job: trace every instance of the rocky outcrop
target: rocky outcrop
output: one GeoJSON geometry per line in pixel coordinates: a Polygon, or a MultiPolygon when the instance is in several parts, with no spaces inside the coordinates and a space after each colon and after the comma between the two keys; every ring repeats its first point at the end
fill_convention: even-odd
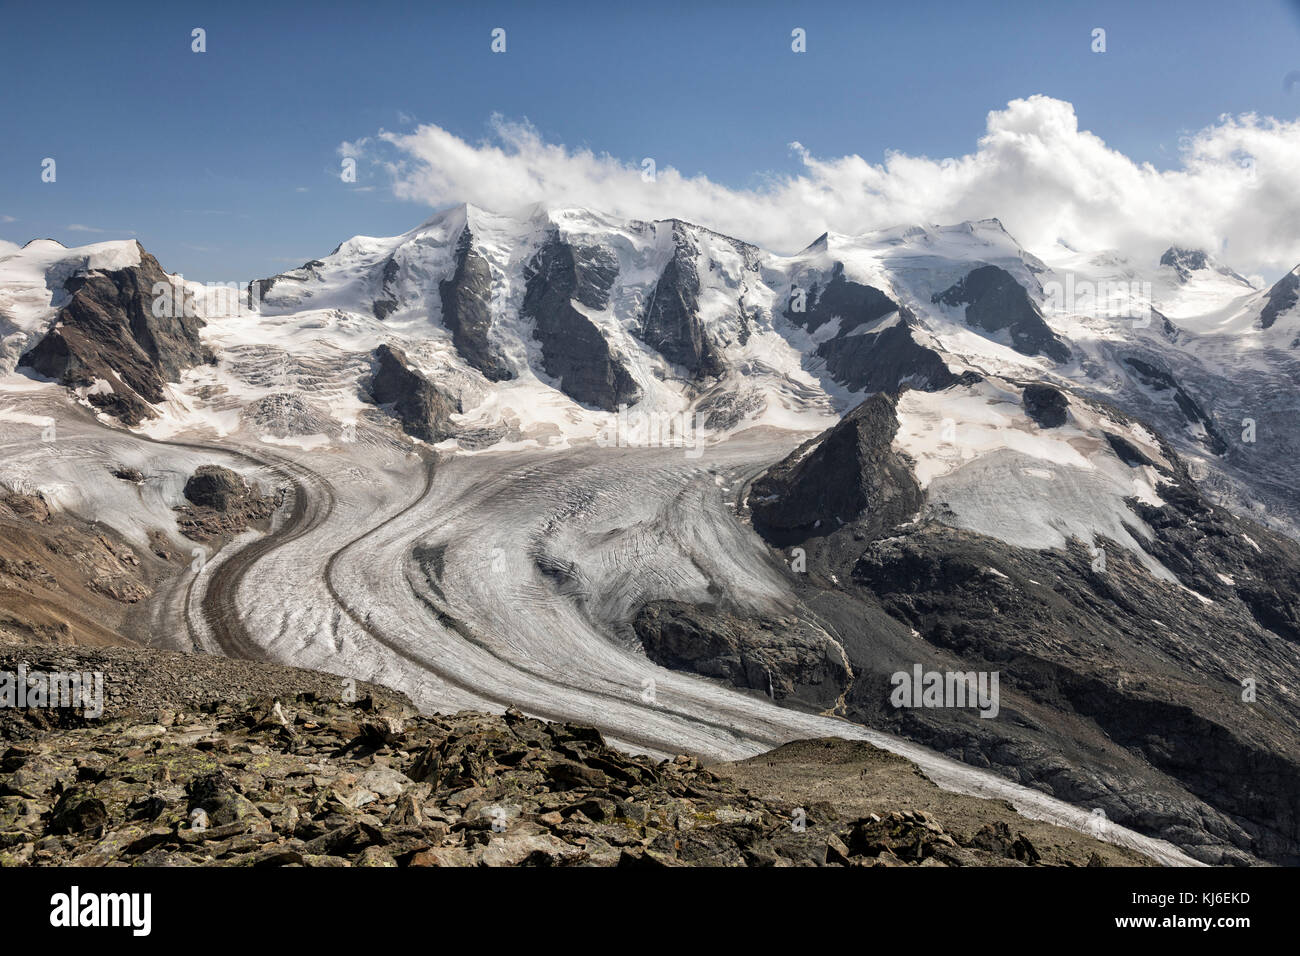
{"type": "Polygon", "coordinates": [[[824,288],[817,285],[808,290],[802,301],[802,309],[796,307],[797,300],[793,295],[784,312],[786,318],[813,334],[828,322],[839,320],[838,334],[844,335],[865,324],[873,322],[899,310],[899,304],[879,289],[846,279],[842,262],[836,262],[832,268],[831,276],[824,288]]]}
{"type": "Polygon", "coordinates": [[[376,318],[382,321],[399,308],[400,303],[396,292],[394,288],[401,271],[400,267],[395,258],[391,256],[385,262],[380,278],[381,288],[381,296],[372,302],[372,311],[376,318]]]}
{"type": "MultiPolygon", "coordinates": [[[[765,507],[804,522],[816,514],[820,532],[800,542],[806,566],[789,575],[803,608],[843,648],[855,678],[843,697],[846,716],[912,738],[975,766],[987,767],[1138,830],[1174,842],[1199,859],[1217,865],[1300,859],[1300,712],[1285,689],[1300,681],[1294,650],[1300,638],[1300,545],[1208,502],[1168,442],[1159,442],[1163,465],[1122,437],[1106,432],[1111,448],[1127,466],[1158,472],[1158,504],[1131,499],[1133,538],[1174,580],[1155,575],[1137,554],[1104,537],[1058,549],[1026,549],[944,524],[944,502],[927,502],[915,522],[877,521],[874,507],[842,525],[826,516],[852,510],[840,504],[827,509],[838,489],[853,488],[853,455],[816,455],[829,436],[809,443],[753,484],[749,501],[756,528],[781,548],[795,536],[773,532],[765,507]],[[959,707],[900,708],[890,703],[891,676],[920,664],[926,670],[1001,674],[1001,704],[994,720],[959,707]]],[[[871,454],[856,456],[881,470],[892,433],[882,407],[871,454]]],[[[1062,412],[1061,400],[1027,391],[1025,406],[1062,412]]],[[[875,479],[903,487],[887,468],[875,479]]]]}
{"type": "Polygon", "coordinates": [[[190,504],[176,507],[177,522],[182,534],[193,540],[204,542],[232,537],[270,517],[280,502],[274,497],[258,493],[238,474],[219,465],[199,466],[186,482],[183,493],[190,504]]]}
{"type": "Polygon", "coordinates": [[[1011,347],[1024,355],[1043,355],[1059,363],[1068,362],[1071,353],[1068,345],[1053,332],[1044,320],[1039,308],[1022,285],[1008,271],[996,266],[988,265],[974,269],[965,278],[946,290],[933,296],[933,302],[951,306],[965,305],[965,320],[969,326],[991,333],[1005,333],[1009,338],[1011,347]]]}
{"type": "Polygon", "coordinates": [[[723,680],[733,685],[759,691],[776,700],[809,705],[821,710],[834,706],[852,679],[842,651],[822,629],[792,617],[774,619],[675,601],[655,601],[642,606],[633,621],[633,628],[650,659],[670,669],[686,670],[723,680]]]}
{"type": "MultiPolygon", "coordinates": [[[[1142,858],[1085,836],[1022,819],[1005,803],[944,795],[905,761],[865,745],[826,740],[791,745],[744,765],[705,767],[688,755],[660,760],[618,752],[594,728],[532,719],[512,709],[500,716],[463,712],[453,716],[419,716],[397,695],[365,684],[346,688],[339,678],[262,664],[139,650],[78,655],[28,650],[21,657],[34,671],[102,671],[106,698],[104,718],[92,721],[71,710],[0,710],[0,865],[409,867],[442,866],[996,866],[1142,863],[1142,858]],[[817,771],[828,755],[854,775],[842,801],[805,801],[803,788],[780,786],[817,771]],[[763,770],[762,797],[732,781],[729,772],[746,779],[763,770]],[[272,695],[247,697],[245,688],[276,686],[272,695]]],[[[18,656],[0,651],[0,672],[14,666],[18,656]]]]}
{"type": "Polygon", "coordinates": [[[638,336],[670,362],[683,367],[691,378],[696,379],[720,375],[723,370],[721,359],[700,318],[699,309],[700,281],[696,264],[698,250],[684,222],[672,221],[674,251],[663,271],[647,304],[638,329],[638,336]]]}
{"type": "Polygon", "coordinates": [[[92,405],[132,426],[155,415],[149,405],[163,401],[165,382],[176,382],[185,368],[214,360],[211,352],[199,340],[203,325],[182,287],[165,274],[153,256],[139,248],[140,264],[114,271],[85,271],[66,280],[64,287],[70,297],[43,338],[20,358],[20,363],[71,388],[86,388],[85,397],[92,405]]]}
{"type": "Polygon", "coordinates": [[[1260,326],[1265,329],[1271,328],[1280,316],[1292,309],[1300,299],[1300,265],[1271,287],[1260,315],[1260,326]]]}
{"type": "Polygon", "coordinates": [[[407,433],[426,442],[435,443],[453,436],[457,431],[450,415],[463,411],[458,401],[441,390],[421,372],[412,366],[403,351],[383,343],[372,352],[376,363],[370,386],[371,395],[378,405],[392,405],[392,412],[407,433]]]}
{"type": "Polygon", "coordinates": [[[1248,863],[1257,858],[1290,864],[1298,859],[1300,764],[1296,761],[1297,721],[1282,705],[1278,681],[1289,682],[1268,663],[1282,643],[1262,632],[1240,600],[1203,602],[1175,585],[1157,581],[1113,543],[1103,543],[1105,566],[1081,546],[1062,552],[1011,550],[987,538],[932,526],[924,531],[872,545],[856,562],[851,576],[920,639],[911,654],[927,662],[953,655],[952,669],[1001,672],[1001,712],[997,720],[965,719],[944,710],[877,710],[889,689],[886,674],[861,677],[849,713],[882,713],[895,730],[980,766],[987,766],[1080,805],[1102,808],[1109,819],[1179,844],[1192,855],[1210,863],[1248,863]],[[1267,682],[1267,705],[1243,701],[1242,680],[1267,682]]]}
{"type": "Polygon", "coordinates": [[[1241,275],[1217,262],[1203,250],[1172,247],[1164,252],[1159,261],[1160,265],[1174,269],[1181,283],[1186,283],[1194,277],[1194,273],[1209,270],[1215,271],[1221,275],[1235,279],[1245,287],[1249,287],[1249,282],[1241,275]]]}
{"type": "Polygon", "coordinates": [[[483,374],[489,381],[496,382],[514,378],[514,372],[490,339],[492,323],[492,277],[489,263],[475,248],[471,231],[467,225],[462,232],[456,248],[456,268],[452,278],[439,283],[443,325],[452,333],[453,346],[469,365],[483,374]]]}
{"type": "Polygon", "coordinates": [[[1167,370],[1158,367],[1148,361],[1131,356],[1123,358],[1123,363],[1146,389],[1158,396],[1165,397],[1172,402],[1182,420],[1193,432],[1201,443],[1216,455],[1223,455],[1228,449],[1228,445],[1212,418],[1167,370]]]}
{"type": "Polygon", "coordinates": [[[914,330],[917,326],[915,316],[907,308],[901,308],[898,321],[876,331],[842,333],[818,345],[817,354],[825,359],[827,369],[835,380],[851,390],[868,392],[883,391],[895,394],[906,387],[927,391],[937,391],[957,383],[970,383],[978,380],[977,373],[967,371],[955,375],[938,352],[916,340],[914,330]]]}
{"type": "Polygon", "coordinates": [[[836,425],[804,445],[753,482],[747,503],[756,529],[776,543],[783,544],[830,533],[847,523],[860,521],[877,534],[915,516],[924,498],[907,459],[890,447],[898,428],[895,400],[881,392],[863,402],[836,425]]]}
{"type": "Polygon", "coordinates": [[[609,305],[609,294],[618,271],[618,260],[602,245],[575,246],[553,231],[525,270],[526,289],[521,313],[533,321],[533,337],[540,343],[545,374],[559,380],[559,389],[577,402],[611,412],[622,404],[633,405],[640,399],[640,390],[621,358],[616,355],[597,326],[574,306],[574,302],[593,310],[602,311],[609,305]]]}
{"type": "Polygon", "coordinates": [[[1069,402],[1063,392],[1050,386],[1041,384],[1030,384],[1025,387],[1022,394],[1022,402],[1026,415],[1042,428],[1055,428],[1065,424],[1069,402]]]}
{"type": "Polygon", "coordinates": [[[835,332],[815,349],[833,380],[853,391],[897,393],[904,386],[927,390],[943,389],[959,380],[936,351],[918,342],[912,332],[917,326],[916,316],[877,288],[846,279],[842,262],[836,262],[825,288],[815,284],[800,298],[792,295],[783,314],[790,321],[813,334],[835,321],[835,332]]]}

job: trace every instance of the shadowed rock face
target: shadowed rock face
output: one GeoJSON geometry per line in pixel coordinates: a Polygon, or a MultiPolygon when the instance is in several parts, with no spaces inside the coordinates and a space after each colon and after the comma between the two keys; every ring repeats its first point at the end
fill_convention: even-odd
{"type": "Polygon", "coordinates": [[[861,519],[880,530],[910,518],[921,508],[923,496],[907,459],[890,447],[898,428],[894,399],[881,392],[861,404],[830,429],[806,444],[754,482],[748,500],[755,527],[777,544],[832,533],[838,526],[861,519]]]}
{"type": "Polygon", "coordinates": [[[1025,413],[1042,428],[1061,427],[1065,422],[1069,401],[1062,392],[1050,386],[1039,384],[1032,384],[1025,387],[1022,397],[1025,413]]]}
{"type": "Polygon", "coordinates": [[[1281,279],[1270,289],[1267,301],[1260,315],[1260,326],[1265,329],[1271,328],[1279,316],[1294,307],[1300,299],[1300,266],[1281,279]]]}
{"type": "Polygon", "coordinates": [[[248,495],[248,488],[243,478],[229,469],[220,466],[206,465],[199,467],[187,481],[184,487],[185,497],[195,505],[225,511],[248,495]]]}
{"type": "Polygon", "coordinates": [[[801,703],[821,709],[833,706],[852,680],[843,653],[820,628],[793,618],[773,620],[675,601],[656,601],[642,606],[632,624],[650,659],[666,667],[723,679],[734,685],[760,691],[777,700],[801,703]]]}
{"type": "Polygon", "coordinates": [[[492,284],[490,267],[486,259],[474,249],[472,234],[467,226],[462,232],[456,251],[456,269],[452,279],[440,281],[439,286],[444,326],[452,332],[453,344],[461,356],[491,382],[514,379],[513,371],[489,340],[492,318],[491,306],[492,284]]]}
{"type": "Polygon", "coordinates": [[[460,403],[442,392],[421,373],[410,365],[404,352],[385,343],[374,350],[373,354],[377,364],[370,386],[371,393],[376,403],[383,405],[392,404],[394,413],[407,433],[424,441],[436,443],[454,435],[455,427],[450,419],[451,414],[461,412],[460,403]]]}
{"type": "MultiPolygon", "coordinates": [[[[1280,862],[1296,861],[1296,765],[1294,722],[1243,703],[1236,673],[1253,672],[1278,649],[1235,606],[1209,607],[1153,579],[1115,548],[1104,572],[1094,571],[1082,546],[1063,553],[1005,549],[990,539],[936,527],[871,546],[853,568],[852,581],[875,595],[885,609],[919,636],[901,656],[958,669],[1001,672],[1001,711],[997,720],[963,719],[956,712],[910,710],[880,711],[888,726],[973,764],[994,769],[1083,806],[1101,807],[1112,820],[1177,842],[1199,859],[1213,863],[1247,863],[1252,855],[1280,862]]],[[[885,667],[862,667],[849,713],[870,713],[889,690],[885,667]]]]}
{"type": "Polygon", "coordinates": [[[1209,259],[1203,250],[1190,250],[1171,247],[1162,254],[1159,264],[1174,268],[1185,281],[1190,272],[1205,269],[1209,259]]]}
{"type": "Polygon", "coordinates": [[[1043,355],[1057,362],[1067,362],[1070,357],[1070,349],[1046,324],[1039,309],[1027,292],[1006,269],[989,265],[975,269],[961,281],[933,297],[934,302],[952,306],[966,305],[965,320],[970,326],[994,333],[1006,331],[1015,350],[1026,355],[1043,355]]]}
{"type": "Polygon", "coordinates": [[[863,324],[877,320],[899,309],[899,305],[883,292],[873,287],[845,279],[843,263],[837,262],[833,266],[831,279],[823,290],[815,286],[807,292],[804,311],[796,311],[791,302],[784,313],[786,318],[814,333],[823,325],[835,318],[840,320],[840,333],[845,334],[863,324]]]}
{"type": "Polygon", "coordinates": [[[640,338],[671,362],[685,368],[693,379],[722,374],[722,363],[700,320],[698,302],[700,283],[695,263],[698,250],[682,224],[673,222],[674,253],[660,277],[644,313],[638,334],[640,338]]]}
{"type": "Polygon", "coordinates": [[[1228,449],[1227,443],[1218,429],[1214,421],[1170,373],[1143,360],[1126,356],[1124,363],[1145,387],[1156,393],[1167,393],[1181,414],[1184,421],[1190,426],[1204,428],[1204,434],[1200,441],[1216,455],[1223,455],[1228,449]]]}
{"type": "Polygon", "coordinates": [[[615,355],[600,330],[573,305],[574,301],[593,310],[605,310],[619,266],[612,253],[598,245],[574,247],[553,231],[525,270],[526,288],[522,312],[534,322],[533,337],[541,343],[544,372],[560,381],[560,389],[575,401],[607,411],[616,410],[620,404],[636,404],[641,392],[624,363],[615,355]]]}
{"type": "Polygon", "coordinates": [[[1161,265],[1174,269],[1181,282],[1185,283],[1191,280],[1194,273],[1208,269],[1240,281],[1244,287],[1250,284],[1244,277],[1232,270],[1216,262],[1205,251],[1197,249],[1192,250],[1172,247],[1164,252],[1159,261],[1161,265]]]}
{"type": "Polygon", "coordinates": [[[792,300],[783,314],[787,319],[813,333],[834,319],[839,322],[836,334],[819,345],[816,354],[825,360],[827,370],[835,381],[854,391],[896,393],[903,385],[924,390],[942,389],[958,381],[939,354],[916,341],[911,333],[917,321],[913,313],[876,288],[846,279],[842,263],[835,262],[830,280],[823,290],[815,287],[808,291],[803,311],[795,311],[792,300]],[[877,331],[860,332],[861,327],[883,319],[895,312],[899,313],[898,322],[886,323],[877,331]]]}
{"type": "Polygon", "coordinates": [[[109,272],[98,271],[72,276],[63,286],[72,297],[59,312],[49,332],[18,362],[69,387],[95,387],[97,380],[108,383],[112,390],[102,388],[87,394],[87,401],[131,426],[155,415],[147,404],[164,400],[163,383],[178,380],[183,369],[214,359],[200,341],[201,319],[186,314],[182,288],[172,284],[155,259],[140,247],[140,265],[109,272]],[[155,284],[164,282],[173,307],[155,315],[155,284]]]}
{"type": "Polygon", "coordinates": [[[400,304],[397,296],[392,287],[400,273],[400,266],[391,255],[385,262],[382,272],[381,285],[381,297],[372,301],[372,312],[381,322],[398,309],[400,304]]]}
{"type": "Polygon", "coordinates": [[[979,376],[969,371],[954,375],[944,360],[936,351],[917,342],[912,333],[916,317],[903,307],[898,323],[878,332],[851,335],[841,334],[820,344],[817,351],[826,361],[827,369],[837,381],[854,391],[885,391],[896,395],[904,386],[927,391],[937,391],[959,382],[966,383],[975,381],[979,376]]]}

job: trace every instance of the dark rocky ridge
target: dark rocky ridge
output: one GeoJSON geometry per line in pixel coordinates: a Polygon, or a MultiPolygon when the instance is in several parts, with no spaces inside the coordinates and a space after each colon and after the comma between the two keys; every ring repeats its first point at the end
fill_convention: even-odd
{"type": "Polygon", "coordinates": [[[1198,271],[1206,268],[1208,258],[1205,252],[1200,250],[1189,250],[1172,247],[1164,252],[1159,260],[1161,265],[1172,267],[1185,279],[1190,271],[1198,271]]]}
{"type": "Polygon", "coordinates": [[[829,281],[823,289],[815,285],[807,292],[802,312],[795,310],[793,301],[788,303],[783,314],[789,320],[813,333],[830,321],[839,318],[837,334],[819,344],[816,354],[825,360],[827,370],[835,381],[854,391],[897,391],[904,386],[930,390],[944,389],[958,380],[938,353],[916,341],[912,333],[917,324],[916,315],[876,288],[846,279],[842,263],[836,261],[829,281]],[[894,312],[899,312],[899,321],[878,331],[854,334],[862,326],[882,319],[894,312]]]}
{"type": "Polygon", "coordinates": [[[439,284],[443,323],[452,333],[453,344],[460,355],[491,382],[513,379],[515,374],[505,359],[490,342],[489,335],[492,323],[492,280],[490,267],[486,259],[475,249],[470,228],[466,224],[457,243],[455,272],[450,280],[442,280],[439,284]]]}
{"type": "Polygon", "coordinates": [[[697,379],[721,374],[723,370],[721,359],[699,316],[698,300],[700,284],[695,262],[698,251],[683,222],[672,221],[674,253],[665,267],[646,306],[638,332],[640,338],[669,361],[685,368],[691,377],[697,379]]]}
{"type": "Polygon", "coordinates": [[[812,333],[833,319],[840,318],[839,334],[846,334],[862,325],[878,320],[899,309],[899,304],[877,288],[846,279],[842,262],[834,262],[832,274],[824,289],[816,285],[807,291],[803,310],[795,310],[793,301],[787,304],[784,316],[812,333]]]}
{"type": "Polygon", "coordinates": [[[372,303],[372,312],[381,322],[398,309],[400,304],[396,293],[392,288],[401,271],[400,266],[391,255],[385,261],[381,276],[381,298],[375,299],[372,303]]]}
{"type": "Polygon", "coordinates": [[[587,308],[602,310],[607,308],[610,290],[618,273],[618,262],[610,252],[599,245],[575,247],[553,230],[525,270],[526,290],[521,312],[534,322],[533,337],[540,342],[545,373],[559,380],[561,391],[579,403],[614,412],[620,404],[636,404],[641,392],[623,361],[613,351],[597,326],[571,304],[575,300],[587,308]]]}
{"type": "Polygon", "coordinates": [[[184,290],[164,273],[155,258],[138,245],[141,263],[120,270],[84,272],[66,280],[64,287],[71,297],[58,313],[51,328],[35,346],[20,357],[19,363],[72,388],[93,387],[98,379],[108,382],[112,391],[86,394],[89,403],[133,426],[155,415],[148,405],[164,400],[163,383],[178,381],[183,369],[214,360],[211,352],[199,341],[203,320],[189,315],[184,290]],[[155,315],[155,285],[165,283],[173,307],[155,315]]]}
{"type": "Polygon", "coordinates": [[[917,514],[924,498],[911,470],[910,463],[890,447],[898,428],[895,399],[880,392],[858,406],[834,426],[803,446],[752,483],[748,504],[756,529],[776,543],[802,540],[810,536],[829,534],[844,524],[861,520],[877,531],[888,528],[917,514]]]}
{"type": "Polygon", "coordinates": [[[426,442],[435,443],[455,435],[456,429],[450,418],[451,414],[463,411],[458,401],[441,390],[422,373],[410,365],[404,351],[384,343],[376,348],[373,354],[376,364],[369,390],[375,402],[381,405],[392,405],[392,412],[407,433],[426,442]]]}
{"type": "Polygon", "coordinates": [[[976,373],[968,371],[955,375],[938,352],[917,342],[912,333],[917,324],[914,314],[903,307],[898,323],[880,331],[854,335],[840,334],[820,344],[816,353],[826,359],[826,367],[836,381],[855,391],[886,391],[895,394],[906,387],[929,391],[937,391],[956,383],[969,383],[977,378],[976,373]]]}
{"type": "Polygon", "coordinates": [[[1043,355],[1059,363],[1068,362],[1071,353],[1069,346],[1056,335],[1045,322],[1041,312],[1028,293],[1012,275],[1000,267],[987,265],[973,270],[961,281],[933,297],[934,302],[952,306],[966,305],[965,320],[971,326],[992,333],[1005,331],[1010,337],[1012,348],[1024,355],[1043,355]]]}
{"type": "Polygon", "coordinates": [[[667,668],[691,671],[763,693],[776,700],[823,710],[834,706],[849,685],[851,674],[842,652],[820,628],[796,618],[768,619],[745,613],[733,613],[718,607],[702,607],[675,601],[655,601],[642,606],[633,621],[633,628],[651,660],[667,668]]]}
{"type": "Polygon", "coordinates": [[[1167,370],[1157,367],[1148,361],[1130,356],[1123,359],[1124,363],[1145,387],[1155,393],[1168,393],[1184,421],[1190,426],[1201,426],[1205,433],[1200,442],[1216,455],[1223,455],[1228,449],[1227,443],[1212,418],[1167,370]]]}
{"type": "Polygon", "coordinates": [[[1025,386],[1022,395],[1022,401],[1026,415],[1042,428],[1051,428],[1063,426],[1066,420],[1069,401],[1060,390],[1040,383],[1033,383],[1025,386]]]}
{"type": "Polygon", "coordinates": [[[1260,324],[1263,329],[1271,328],[1279,316],[1293,308],[1300,299],[1300,265],[1272,286],[1269,291],[1267,301],[1261,312],[1260,324]]]}
{"type": "Polygon", "coordinates": [[[1245,278],[1231,269],[1213,262],[1209,255],[1201,249],[1191,250],[1171,246],[1161,255],[1160,265],[1174,268],[1182,283],[1191,280],[1192,273],[1212,268],[1220,274],[1236,279],[1244,285],[1249,284],[1245,278]]]}

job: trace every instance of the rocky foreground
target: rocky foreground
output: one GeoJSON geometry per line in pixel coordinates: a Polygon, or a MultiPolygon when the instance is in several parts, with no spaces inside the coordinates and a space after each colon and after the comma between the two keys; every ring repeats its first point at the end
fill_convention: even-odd
{"type": "Polygon", "coordinates": [[[589,865],[863,866],[1120,865],[1149,862],[1125,850],[1021,817],[1006,803],[944,794],[907,761],[864,744],[830,740],[799,742],[738,764],[706,767],[688,755],[662,761],[614,750],[593,728],[540,721],[519,713],[418,716],[401,695],[374,686],[344,687],[331,675],[203,656],[118,648],[90,650],[21,644],[0,648],[0,671],[12,671],[20,659],[32,670],[103,669],[108,689],[104,718],[92,722],[68,710],[0,709],[0,865],[438,866],[589,865]]]}

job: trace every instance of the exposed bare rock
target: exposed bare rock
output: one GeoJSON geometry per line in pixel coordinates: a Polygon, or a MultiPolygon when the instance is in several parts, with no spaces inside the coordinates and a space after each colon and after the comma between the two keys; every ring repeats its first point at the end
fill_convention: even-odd
{"type": "Polygon", "coordinates": [[[204,542],[237,535],[255,523],[269,518],[279,503],[274,497],[258,493],[238,474],[222,466],[205,465],[199,467],[186,482],[184,495],[192,504],[176,507],[177,522],[182,534],[194,540],[204,542]]]}
{"type": "Polygon", "coordinates": [[[467,224],[462,232],[456,248],[456,269],[452,278],[439,283],[443,323],[452,333],[454,346],[463,358],[490,381],[501,381],[515,378],[510,366],[489,339],[492,322],[492,277],[488,261],[475,249],[473,235],[467,224]]]}
{"type": "Polygon", "coordinates": [[[544,372],[559,380],[560,389],[576,401],[608,411],[616,410],[620,404],[636,404],[641,393],[622,359],[615,354],[597,326],[573,305],[574,301],[587,308],[602,310],[607,306],[610,289],[618,271],[618,261],[602,246],[578,247],[563,240],[557,232],[552,232],[527,268],[525,278],[527,283],[522,313],[534,322],[533,336],[541,343],[544,372]]]}
{"type": "Polygon", "coordinates": [[[1007,271],[997,266],[987,265],[972,270],[962,281],[934,296],[934,302],[952,306],[965,305],[965,319],[970,326],[992,333],[1007,333],[1012,349],[1027,355],[1043,355],[1061,364],[1070,359],[1070,348],[1044,321],[1041,311],[1021,284],[1007,271]]]}
{"type": "Polygon", "coordinates": [[[70,298],[45,336],[20,359],[20,363],[69,387],[86,388],[87,401],[131,426],[155,415],[148,405],[164,400],[163,383],[177,381],[185,368],[212,361],[212,354],[199,340],[203,321],[192,314],[181,286],[173,283],[151,254],[140,248],[140,265],[113,271],[94,271],[73,276],[64,283],[70,298]],[[171,306],[155,309],[160,287],[171,306]]]}
{"type": "Polygon", "coordinates": [[[1043,428],[1056,428],[1065,424],[1069,402],[1065,395],[1060,390],[1047,385],[1035,383],[1026,386],[1021,394],[1026,415],[1043,428]]]}
{"type": "Polygon", "coordinates": [[[462,410],[458,401],[441,390],[422,373],[411,365],[405,353],[400,349],[384,344],[375,349],[376,368],[370,386],[372,396],[379,405],[392,405],[392,412],[408,434],[425,441],[434,443],[453,436],[457,430],[449,416],[462,410]]]}
{"type": "Polygon", "coordinates": [[[788,542],[828,533],[865,515],[873,527],[881,531],[913,516],[921,508],[922,494],[907,461],[890,446],[898,428],[894,399],[880,392],[857,407],[834,426],[801,447],[754,482],[748,499],[755,526],[774,541],[788,542]]]}
{"type": "Polygon", "coordinates": [[[1260,314],[1260,326],[1265,329],[1271,328],[1279,317],[1294,307],[1300,299],[1300,265],[1282,278],[1270,288],[1266,302],[1260,314]]]}
{"type": "MultiPolygon", "coordinates": [[[[31,654],[23,658],[38,669],[103,672],[109,700],[101,720],[68,711],[0,710],[0,865],[436,866],[665,866],[1082,865],[1090,859],[1113,864],[1143,864],[1142,858],[1082,835],[1022,819],[1003,801],[948,800],[908,763],[863,744],[850,746],[860,764],[851,801],[807,802],[796,785],[783,794],[773,781],[802,779],[835,741],[812,741],[764,755],[769,768],[761,797],[728,779],[729,765],[707,768],[686,754],[660,761],[613,750],[593,728],[531,719],[518,712],[417,716],[400,696],[362,685],[355,703],[342,699],[338,677],[219,658],[123,649],[31,654]],[[278,688],[269,696],[245,696],[249,681],[278,688]],[[875,793],[884,812],[854,812],[875,793]]],[[[15,664],[15,655],[0,650],[0,672],[15,664]]]]}
{"type": "Polygon", "coordinates": [[[720,375],[722,368],[721,359],[700,318],[699,305],[700,281],[695,262],[698,251],[685,222],[672,221],[674,252],[661,274],[644,312],[638,332],[640,337],[669,361],[685,368],[692,379],[720,375]]]}
{"type": "Polygon", "coordinates": [[[0,496],[0,641],[27,640],[71,641],[91,644],[122,643],[132,607],[150,595],[159,576],[167,571],[149,555],[139,553],[109,529],[69,514],[51,512],[43,497],[9,491],[0,496]]]}
{"type": "Polygon", "coordinates": [[[642,606],[632,624],[649,657],[663,666],[723,679],[734,685],[760,691],[774,699],[826,709],[834,706],[852,679],[843,652],[826,633],[814,625],[791,618],[774,620],[676,601],[658,601],[642,606]]]}

